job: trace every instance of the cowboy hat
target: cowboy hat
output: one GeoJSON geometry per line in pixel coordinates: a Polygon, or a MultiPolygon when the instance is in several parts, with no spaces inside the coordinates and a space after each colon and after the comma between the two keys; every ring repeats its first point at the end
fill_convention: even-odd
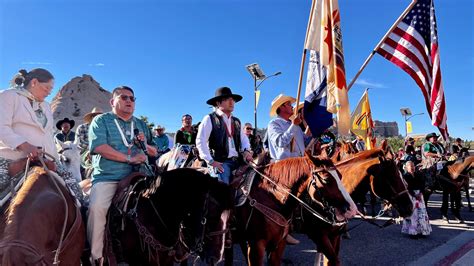
{"type": "Polygon", "coordinates": [[[104,113],[103,112],[103,110],[99,107],[94,107],[91,112],[88,113],[84,115],[83,119],[88,125],[96,115],[104,113]]]}
{"type": "Polygon", "coordinates": [[[239,102],[242,98],[242,96],[241,95],[233,94],[230,88],[226,87],[220,87],[222,88],[218,88],[215,92],[215,97],[212,98],[208,100],[207,101],[206,103],[210,105],[215,106],[216,102],[222,98],[228,97],[232,97],[233,98],[235,102],[239,102]]]}
{"type": "Polygon", "coordinates": [[[292,97],[281,94],[279,94],[279,95],[275,97],[271,104],[270,115],[271,116],[275,116],[277,115],[276,111],[280,106],[289,101],[292,105],[295,101],[296,103],[296,99],[292,97]]]}
{"type": "Polygon", "coordinates": [[[428,134],[427,134],[425,138],[427,140],[428,140],[433,137],[437,138],[436,139],[440,136],[433,132],[428,134]]]}
{"type": "Polygon", "coordinates": [[[166,128],[160,125],[158,125],[154,127],[154,130],[163,130],[164,132],[165,129],[166,128]]]}
{"type": "Polygon", "coordinates": [[[59,130],[61,130],[61,127],[63,123],[69,123],[71,128],[73,128],[75,124],[75,121],[74,120],[70,120],[70,119],[66,117],[66,118],[63,119],[58,121],[56,124],[56,128],[59,130]]]}

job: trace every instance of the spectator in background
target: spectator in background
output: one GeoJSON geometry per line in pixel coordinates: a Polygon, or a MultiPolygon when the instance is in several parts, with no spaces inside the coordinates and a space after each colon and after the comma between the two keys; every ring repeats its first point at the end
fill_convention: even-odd
{"type": "Polygon", "coordinates": [[[174,144],[175,146],[179,144],[186,145],[195,145],[196,143],[196,137],[197,133],[193,127],[192,124],[192,116],[188,114],[186,114],[182,116],[182,127],[176,132],[174,140],[174,144]]]}
{"type": "Polygon", "coordinates": [[[102,109],[98,107],[94,107],[91,112],[87,113],[83,118],[84,124],[79,125],[77,129],[76,128],[75,141],[77,143],[81,149],[81,154],[87,151],[88,149],[89,142],[88,137],[89,127],[91,122],[94,117],[98,115],[103,113],[102,109]]]}
{"type": "Polygon", "coordinates": [[[253,134],[254,128],[253,128],[251,123],[245,123],[243,133],[244,134],[248,137],[251,147],[251,148],[254,153],[254,157],[255,156],[261,153],[263,148],[263,145],[260,137],[258,134],[256,135],[253,134]]]}
{"type": "Polygon", "coordinates": [[[59,132],[55,135],[55,138],[62,142],[69,141],[74,142],[75,140],[75,133],[71,130],[75,125],[75,121],[70,119],[66,117],[65,119],[59,120],[56,124],[56,128],[61,131],[59,132]]]}
{"type": "Polygon", "coordinates": [[[412,215],[409,217],[407,217],[403,220],[402,233],[410,235],[411,237],[426,236],[430,234],[432,230],[427,212],[425,202],[423,196],[423,191],[425,187],[424,176],[420,173],[415,170],[415,164],[411,161],[407,161],[403,167],[405,172],[403,176],[408,185],[408,190],[413,202],[414,209],[412,215]]]}
{"type": "Polygon", "coordinates": [[[165,128],[159,125],[158,125],[154,128],[155,134],[154,138],[153,136],[153,141],[155,145],[157,148],[158,155],[164,154],[170,150],[169,147],[169,140],[166,134],[165,133],[165,128]]]}
{"type": "Polygon", "coordinates": [[[466,150],[467,149],[462,146],[462,140],[460,138],[456,138],[455,142],[452,147],[452,154],[456,156],[457,157],[462,157],[463,155],[464,150],[466,150]]]}

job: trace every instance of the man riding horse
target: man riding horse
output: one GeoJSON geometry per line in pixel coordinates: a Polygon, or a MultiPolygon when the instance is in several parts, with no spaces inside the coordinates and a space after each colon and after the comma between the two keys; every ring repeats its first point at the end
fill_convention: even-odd
{"type": "Polygon", "coordinates": [[[137,166],[147,161],[147,155],[152,156],[156,156],[157,150],[153,145],[151,133],[145,122],[133,116],[135,108],[135,99],[134,92],[130,87],[124,86],[120,86],[113,90],[110,102],[113,111],[102,114],[94,118],[89,129],[89,147],[92,157],[93,168],[92,187],[90,195],[90,202],[88,218],[88,237],[91,247],[91,255],[93,260],[100,265],[103,261],[103,247],[106,216],[118,184],[121,179],[131,174],[137,166]],[[146,154],[138,147],[137,142],[141,142],[146,150],[146,154]]]}
{"type": "Polygon", "coordinates": [[[196,142],[200,157],[207,163],[208,166],[218,171],[216,173],[219,179],[225,183],[230,184],[232,172],[237,169],[239,165],[238,160],[241,155],[245,161],[252,161],[252,155],[249,141],[246,135],[241,133],[241,124],[240,120],[232,115],[235,103],[241,100],[242,96],[232,93],[231,89],[227,87],[221,87],[215,91],[215,96],[207,101],[208,104],[214,107],[214,111],[204,117],[199,127],[196,142]]]}

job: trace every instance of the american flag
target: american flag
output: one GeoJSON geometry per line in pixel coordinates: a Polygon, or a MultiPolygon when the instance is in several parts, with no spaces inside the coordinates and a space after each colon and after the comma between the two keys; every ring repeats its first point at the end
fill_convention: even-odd
{"type": "Polygon", "coordinates": [[[433,0],[419,0],[388,36],[380,47],[377,52],[390,61],[401,68],[413,78],[422,91],[425,99],[426,107],[431,118],[433,125],[438,127],[444,139],[447,140],[448,136],[446,110],[443,85],[442,84],[438,43],[436,20],[433,0]]]}

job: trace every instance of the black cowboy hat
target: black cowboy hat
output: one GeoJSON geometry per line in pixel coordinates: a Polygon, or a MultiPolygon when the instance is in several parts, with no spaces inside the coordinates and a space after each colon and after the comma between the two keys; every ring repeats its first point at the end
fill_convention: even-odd
{"type": "Polygon", "coordinates": [[[436,139],[440,136],[433,132],[428,134],[427,134],[425,138],[427,140],[428,140],[432,137],[435,137],[436,139]]]}
{"type": "Polygon", "coordinates": [[[236,101],[234,102],[238,102],[243,99],[241,95],[233,94],[230,88],[226,87],[220,87],[222,88],[218,88],[215,93],[215,97],[212,98],[208,100],[207,101],[206,103],[210,105],[215,106],[216,101],[220,100],[222,98],[231,97],[236,101]]]}
{"type": "Polygon", "coordinates": [[[75,121],[74,120],[70,120],[70,119],[66,117],[66,118],[63,119],[58,121],[56,124],[56,128],[59,130],[61,130],[61,127],[63,123],[69,123],[71,128],[73,128],[75,124],[75,121]]]}

